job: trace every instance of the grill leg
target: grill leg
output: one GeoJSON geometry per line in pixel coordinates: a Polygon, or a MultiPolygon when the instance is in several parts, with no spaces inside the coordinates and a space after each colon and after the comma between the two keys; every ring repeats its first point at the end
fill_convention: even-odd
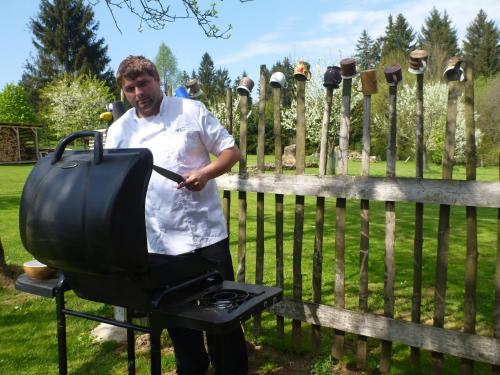
{"type": "MultiPolygon", "coordinates": [[[[135,375],[136,371],[135,366],[135,339],[134,330],[131,328],[127,328],[127,343],[128,365],[128,374],[131,375],[135,375]]],[[[127,321],[128,323],[132,323],[132,317],[131,310],[127,309],[127,321]]]]}
{"type": "Polygon", "coordinates": [[[66,331],[66,322],[65,315],[63,311],[65,306],[64,295],[64,291],[62,287],[55,288],[56,311],[57,325],[58,351],[59,369],[59,375],[67,375],[67,354],[66,331]]]}
{"type": "Polygon", "coordinates": [[[224,367],[223,363],[224,359],[224,349],[223,342],[224,340],[223,335],[219,335],[215,334],[214,336],[215,346],[215,357],[214,361],[215,369],[215,374],[218,375],[223,375],[224,373],[224,367]]]}
{"type": "Polygon", "coordinates": [[[151,361],[151,375],[161,375],[161,339],[160,341],[162,329],[158,327],[153,316],[151,314],[150,319],[150,339],[151,361]]]}

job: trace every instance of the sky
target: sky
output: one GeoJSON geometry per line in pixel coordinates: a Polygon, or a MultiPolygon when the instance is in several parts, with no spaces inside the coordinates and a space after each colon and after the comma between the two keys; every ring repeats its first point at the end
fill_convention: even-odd
{"type": "MultiPolygon", "coordinates": [[[[228,70],[233,81],[244,72],[258,82],[260,66],[264,64],[269,68],[275,63],[287,56],[291,61],[304,60],[312,64],[337,65],[342,58],[354,56],[356,43],[365,28],[372,39],[383,35],[389,15],[403,14],[415,31],[419,31],[434,6],[442,13],[446,11],[457,32],[460,44],[466,33],[466,29],[481,9],[500,27],[500,0],[476,0],[472,1],[440,0],[397,1],[367,0],[350,1],[314,0],[303,1],[291,0],[254,0],[242,3],[237,0],[217,1],[219,16],[215,23],[222,29],[231,24],[230,39],[208,38],[194,20],[181,19],[169,24],[162,30],[154,30],[140,24],[140,20],[126,9],[115,9],[115,16],[118,28],[103,0],[83,0],[94,4],[95,20],[99,22],[97,37],[105,40],[111,67],[115,72],[122,59],[129,55],[143,55],[154,61],[162,42],[169,46],[177,60],[179,70],[189,72],[198,69],[203,53],[208,52],[214,62],[215,68],[224,68],[228,70]]],[[[39,0],[3,0],[0,15],[0,90],[8,83],[18,83],[21,78],[26,61],[36,55],[29,27],[30,18],[36,18],[39,10],[39,0]]],[[[200,4],[208,4],[217,0],[201,0],[200,4]]]]}

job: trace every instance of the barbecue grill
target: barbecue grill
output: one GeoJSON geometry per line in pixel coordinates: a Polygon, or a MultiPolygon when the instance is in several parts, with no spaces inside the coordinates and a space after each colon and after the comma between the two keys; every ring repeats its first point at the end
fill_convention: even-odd
{"type": "MultiPolygon", "coordinates": [[[[160,375],[160,337],[162,330],[168,327],[183,327],[215,333],[229,332],[251,316],[280,300],[283,292],[279,288],[224,281],[215,264],[193,253],[174,256],[148,253],[145,226],[145,197],[153,166],[153,158],[149,149],[123,149],[103,150],[101,132],[76,132],[62,140],[53,153],[39,160],[28,177],[22,193],[20,208],[20,234],[24,246],[35,258],[49,266],[59,270],[59,278],[51,280],[32,280],[23,273],[16,282],[17,290],[48,297],[55,297],[58,325],[59,374],[67,374],[66,332],[65,315],[71,315],[107,323],[127,329],[129,374],[135,374],[134,331],[150,333],[151,346],[151,373],[160,375]],[[126,321],[120,321],[65,308],[64,293],[72,289],[79,298],[125,307],[128,313],[126,321]],[[94,151],[70,151],[65,149],[68,144],[81,137],[94,137],[94,151]],[[131,315],[148,316],[149,328],[132,323],[131,315]]],[[[219,365],[215,364],[217,374],[219,365]]]]}

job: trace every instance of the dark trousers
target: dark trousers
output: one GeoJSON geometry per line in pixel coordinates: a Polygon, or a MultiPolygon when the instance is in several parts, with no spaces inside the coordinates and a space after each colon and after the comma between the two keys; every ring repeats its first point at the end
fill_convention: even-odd
{"type": "MultiPolygon", "coordinates": [[[[169,328],[168,332],[173,343],[178,375],[202,375],[206,373],[210,362],[216,366],[217,372],[226,375],[243,375],[248,373],[248,362],[246,344],[242,329],[240,328],[224,334],[207,334],[208,354],[205,349],[203,332],[184,328],[169,328]]],[[[234,275],[229,247],[228,238],[212,245],[196,250],[196,254],[202,256],[215,264],[225,280],[234,281],[234,275]]]]}

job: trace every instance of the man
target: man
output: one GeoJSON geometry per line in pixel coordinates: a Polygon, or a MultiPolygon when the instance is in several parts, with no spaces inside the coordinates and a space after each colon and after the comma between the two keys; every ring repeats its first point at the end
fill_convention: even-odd
{"type": "MultiPolygon", "coordinates": [[[[129,56],[119,65],[116,79],[132,107],[108,129],[106,148],[147,148],[152,151],[155,164],[181,174],[185,181],[177,184],[154,172],[151,177],[146,198],[146,223],[148,247],[149,252],[176,255],[192,252],[213,261],[225,279],[234,280],[233,268],[229,251],[228,236],[219,196],[214,178],[228,171],[239,159],[240,153],[232,137],[202,103],[193,100],[165,96],[161,90],[159,75],[153,63],[142,56],[129,56]],[[209,153],[216,155],[216,160],[210,161],[209,153]]],[[[175,328],[168,330],[174,346],[178,375],[195,375],[207,373],[209,359],[205,349],[202,331],[175,328]]],[[[210,359],[221,366],[223,374],[246,374],[248,365],[245,340],[241,328],[235,331],[218,337],[207,335],[210,359]],[[224,352],[224,359],[216,358],[215,339],[224,348],[216,352],[224,352]]]]}

